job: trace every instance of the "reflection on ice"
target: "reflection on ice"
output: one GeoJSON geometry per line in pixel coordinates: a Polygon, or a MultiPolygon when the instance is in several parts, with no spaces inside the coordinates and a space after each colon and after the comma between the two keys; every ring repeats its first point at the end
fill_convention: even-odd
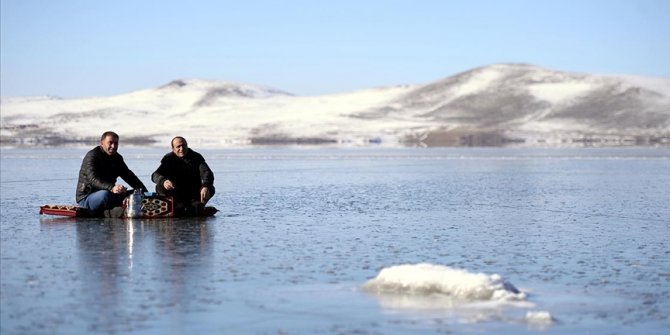
{"type": "Polygon", "coordinates": [[[134,233],[134,225],[132,221],[132,218],[129,218],[126,223],[127,228],[128,240],[127,238],[128,250],[128,270],[132,270],[133,266],[133,255],[134,233]]]}
{"type": "MultiPolygon", "coordinates": [[[[454,316],[461,322],[474,323],[491,320],[517,321],[521,318],[505,314],[505,309],[514,308],[529,309],[535,307],[533,303],[526,301],[527,295],[497,274],[489,275],[481,273],[473,273],[466,270],[426,263],[393,266],[382,269],[377,277],[366,282],[363,287],[366,291],[375,295],[383,308],[391,310],[399,310],[419,312],[435,312],[454,316]]],[[[550,326],[553,318],[549,312],[543,311],[528,311],[522,321],[532,325],[550,326]]]]}

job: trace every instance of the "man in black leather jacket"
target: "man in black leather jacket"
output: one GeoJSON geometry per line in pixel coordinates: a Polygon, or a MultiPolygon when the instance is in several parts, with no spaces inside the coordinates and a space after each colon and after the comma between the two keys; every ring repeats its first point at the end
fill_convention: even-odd
{"type": "Polygon", "coordinates": [[[87,209],[94,215],[100,215],[104,212],[105,216],[115,216],[119,217],[123,214],[116,207],[120,207],[128,191],[125,186],[116,183],[119,176],[133,188],[147,191],[146,187],[125,163],[123,157],[117,153],[119,137],[115,132],[107,131],[101,135],[100,145],[89,151],[84,158],[80,169],[76,195],[76,200],[79,206],[87,209]],[[108,210],[112,209],[116,210],[114,215],[110,215],[108,210]]]}
{"type": "Polygon", "coordinates": [[[152,180],[156,185],[156,192],[162,195],[173,196],[175,201],[176,215],[198,215],[204,206],[215,193],[214,180],[214,175],[201,154],[190,149],[186,141],[183,137],[179,136],[172,139],[171,144],[172,152],[166,154],[162,159],[160,165],[152,175],[152,180]]]}

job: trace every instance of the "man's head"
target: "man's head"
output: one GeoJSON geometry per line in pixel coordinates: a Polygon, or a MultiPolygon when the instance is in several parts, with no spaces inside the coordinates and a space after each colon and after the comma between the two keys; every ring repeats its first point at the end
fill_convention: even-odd
{"type": "Polygon", "coordinates": [[[171,140],[172,151],[177,157],[182,158],[188,153],[188,146],[187,142],[183,137],[179,136],[176,137],[171,140]]]}
{"type": "Polygon", "coordinates": [[[116,153],[118,149],[119,137],[117,133],[110,131],[106,131],[108,132],[103,133],[101,137],[100,144],[104,152],[109,155],[112,155],[116,153]]]}

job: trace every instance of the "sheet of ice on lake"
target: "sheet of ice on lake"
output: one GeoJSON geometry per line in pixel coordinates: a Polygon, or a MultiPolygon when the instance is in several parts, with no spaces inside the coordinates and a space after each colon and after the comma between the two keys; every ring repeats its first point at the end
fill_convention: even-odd
{"type": "Polygon", "coordinates": [[[479,322],[493,319],[526,322],[531,325],[548,326],[554,319],[548,311],[530,311],[535,305],[527,300],[527,295],[498,274],[473,273],[466,270],[426,263],[393,266],[382,269],[378,275],[364,284],[363,289],[372,294],[378,299],[383,308],[390,310],[448,312],[457,316],[460,321],[469,322],[479,322]],[[501,313],[505,309],[511,308],[519,311],[508,313],[501,313]]]}

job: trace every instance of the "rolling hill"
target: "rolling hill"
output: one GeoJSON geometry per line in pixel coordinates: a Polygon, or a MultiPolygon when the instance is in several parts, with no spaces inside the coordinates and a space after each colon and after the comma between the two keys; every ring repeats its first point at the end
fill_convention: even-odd
{"type": "Polygon", "coordinates": [[[670,79],[628,76],[607,76],[557,71],[526,64],[497,64],[473,69],[422,85],[401,85],[319,96],[296,96],[278,89],[234,82],[179,79],[162,86],[115,96],[68,99],[53,97],[2,97],[0,125],[2,132],[0,139],[3,145],[48,145],[72,143],[95,143],[102,131],[113,130],[120,134],[124,143],[165,145],[174,135],[181,135],[200,146],[229,146],[263,144],[312,144],[367,145],[371,143],[393,146],[400,145],[429,146],[491,145],[627,145],[670,144],[670,79]]]}

